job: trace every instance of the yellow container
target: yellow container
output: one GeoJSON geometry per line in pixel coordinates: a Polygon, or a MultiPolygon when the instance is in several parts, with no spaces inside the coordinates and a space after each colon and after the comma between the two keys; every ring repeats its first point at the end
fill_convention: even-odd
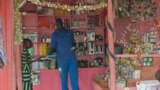
{"type": "Polygon", "coordinates": [[[45,43],[40,43],[39,48],[39,52],[40,56],[46,56],[47,54],[47,44],[45,43]]]}

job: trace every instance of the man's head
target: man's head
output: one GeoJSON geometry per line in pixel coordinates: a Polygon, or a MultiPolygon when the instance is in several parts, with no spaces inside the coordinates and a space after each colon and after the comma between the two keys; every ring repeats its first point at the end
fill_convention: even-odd
{"type": "Polygon", "coordinates": [[[33,47],[32,41],[29,39],[23,39],[23,44],[24,48],[28,49],[32,47],[33,47]]]}
{"type": "Polygon", "coordinates": [[[63,22],[61,18],[57,18],[56,21],[56,26],[59,30],[59,28],[63,28],[63,22]]]}

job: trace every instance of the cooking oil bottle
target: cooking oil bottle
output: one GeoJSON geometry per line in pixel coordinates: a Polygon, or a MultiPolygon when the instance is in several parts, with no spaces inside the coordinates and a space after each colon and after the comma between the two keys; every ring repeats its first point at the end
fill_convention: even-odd
{"type": "Polygon", "coordinates": [[[44,36],[41,40],[41,42],[39,46],[39,52],[40,56],[46,56],[47,54],[47,47],[46,38],[44,36]]]}

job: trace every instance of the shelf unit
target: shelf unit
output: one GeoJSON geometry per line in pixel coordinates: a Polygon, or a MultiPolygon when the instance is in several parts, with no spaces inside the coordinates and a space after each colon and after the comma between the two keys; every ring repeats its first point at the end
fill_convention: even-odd
{"type": "MultiPolygon", "coordinates": [[[[132,54],[127,54],[123,53],[125,54],[115,54],[115,57],[118,58],[137,58],[138,61],[142,62],[141,60],[144,58],[149,58],[147,57],[152,58],[153,58],[153,65],[149,66],[143,66],[143,64],[140,68],[141,74],[141,78],[139,79],[128,79],[127,82],[127,86],[122,89],[129,88],[134,87],[134,89],[132,90],[136,90],[136,82],[144,80],[148,80],[155,79],[155,75],[156,71],[160,68],[160,63],[159,65],[160,61],[158,59],[160,58],[160,54],[152,53],[154,54],[146,54],[142,53],[132,54]],[[150,72],[149,74],[146,72],[150,72]]],[[[146,22],[140,22],[136,23],[135,27],[136,25],[141,31],[139,32],[146,33],[149,28],[152,28],[149,26],[154,26],[152,25],[156,22],[153,21],[155,21],[155,17],[154,19],[147,20],[146,22]],[[150,22],[154,22],[154,23],[153,23],[150,22]]],[[[126,39],[128,39],[127,37],[126,39]]],[[[117,89],[119,90],[119,88],[117,89]]]]}
{"type": "MultiPolygon", "coordinates": [[[[115,71],[116,73],[115,66],[115,61],[111,58],[109,58],[110,64],[109,63],[110,69],[110,76],[113,76],[111,77],[110,78],[110,90],[136,90],[136,85],[135,83],[140,80],[148,80],[146,79],[140,79],[136,80],[136,79],[129,80],[131,83],[132,81],[131,86],[127,87],[119,88],[116,87],[116,78],[115,71]]],[[[147,57],[158,58],[158,59],[160,58],[160,54],[145,54],[139,53],[141,54],[115,54],[115,57],[118,58],[140,58],[147,57]]],[[[154,20],[155,20],[158,18],[154,18],[143,22],[139,22],[134,25],[142,31],[139,32],[146,32],[147,28],[151,26],[150,25],[148,22],[153,22],[150,24],[156,23],[151,21],[154,20]]],[[[152,66],[150,67],[142,67],[143,69],[147,69],[146,70],[142,70],[142,74],[143,73],[145,74],[142,76],[146,77],[144,76],[149,76],[149,74],[153,74],[151,75],[153,76],[147,79],[152,79],[156,76],[154,76],[155,71],[156,73],[157,67],[152,66]],[[148,72],[146,74],[146,71],[148,68],[148,72]]],[[[114,25],[113,23],[114,19],[112,16],[115,16],[113,15],[113,11],[112,4],[113,6],[112,0],[108,0],[108,17],[109,21],[113,27],[114,25]]],[[[130,20],[125,19],[127,20],[120,20],[118,21],[120,25],[117,27],[115,27],[117,30],[118,34],[121,34],[122,31],[126,29],[123,28],[129,23],[126,23],[130,20]],[[123,25],[124,27],[121,26],[123,25]]],[[[109,31],[108,38],[111,38],[111,42],[108,42],[110,47],[109,47],[111,50],[112,53],[114,49],[114,45],[113,36],[112,32],[109,31]]],[[[158,0],[156,0],[157,2],[157,9],[158,7],[157,12],[158,12],[157,15],[159,15],[159,10],[158,10],[160,5],[158,0]]],[[[158,67],[158,69],[160,68],[160,64],[159,60],[156,59],[157,63],[156,63],[158,67]]],[[[117,35],[118,39],[120,39],[119,36],[118,37],[117,35]]],[[[99,89],[97,90],[101,90],[103,89],[99,89]]],[[[115,22],[116,24],[117,24],[117,22],[115,22]]],[[[129,37],[125,38],[128,39],[128,38],[129,37]]],[[[115,25],[116,26],[118,25],[115,25]]]]}
{"type": "Polygon", "coordinates": [[[121,58],[134,57],[132,58],[137,57],[160,57],[160,54],[117,54],[115,55],[117,58],[121,57],[121,58]]]}
{"type": "MultiPolygon", "coordinates": [[[[104,63],[105,61],[105,46],[104,48],[105,42],[105,36],[104,29],[105,29],[104,25],[100,24],[100,20],[99,14],[91,15],[87,14],[75,15],[77,14],[55,15],[57,14],[51,15],[39,15],[35,13],[28,13],[24,15],[22,15],[22,28],[23,34],[37,34],[35,36],[31,37],[37,40],[35,41],[34,41],[35,55],[38,56],[39,56],[40,49],[39,46],[40,45],[43,38],[50,38],[55,29],[55,20],[58,18],[62,18],[63,22],[64,22],[64,26],[73,30],[75,38],[77,42],[77,45],[81,45],[77,48],[79,48],[77,51],[77,56],[78,60],[83,60],[88,62],[88,66],[86,67],[90,67],[90,63],[97,57],[101,57],[102,61],[101,63],[104,63]],[[96,17],[96,21],[92,20],[96,17]],[[90,25],[87,24],[90,23],[90,25]],[[89,31],[90,29],[91,33],[89,31]],[[92,50],[92,51],[90,50],[91,48],[92,50]],[[83,34],[82,36],[80,35],[83,34]],[[88,39],[93,39],[91,40],[88,39]],[[85,39],[87,40],[84,40],[85,39]]],[[[47,46],[49,46],[49,43],[47,43],[47,46]]]]}

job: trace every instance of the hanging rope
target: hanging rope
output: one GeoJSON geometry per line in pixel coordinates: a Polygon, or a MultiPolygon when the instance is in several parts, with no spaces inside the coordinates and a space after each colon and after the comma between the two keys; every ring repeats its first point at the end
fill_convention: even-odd
{"type": "MultiPolygon", "coordinates": [[[[109,31],[110,30],[112,32],[114,41],[114,43],[116,39],[115,36],[115,30],[108,20],[107,19],[106,17],[105,24],[109,31]]],[[[107,48],[107,52],[110,57],[114,60],[116,61],[116,58],[114,54],[110,52],[112,51],[109,50],[109,48],[107,48]]]]}
{"type": "Polygon", "coordinates": [[[116,35],[115,30],[108,20],[107,19],[106,17],[105,24],[109,31],[110,29],[113,35],[114,41],[114,43],[116,39],[116,35]]]}

